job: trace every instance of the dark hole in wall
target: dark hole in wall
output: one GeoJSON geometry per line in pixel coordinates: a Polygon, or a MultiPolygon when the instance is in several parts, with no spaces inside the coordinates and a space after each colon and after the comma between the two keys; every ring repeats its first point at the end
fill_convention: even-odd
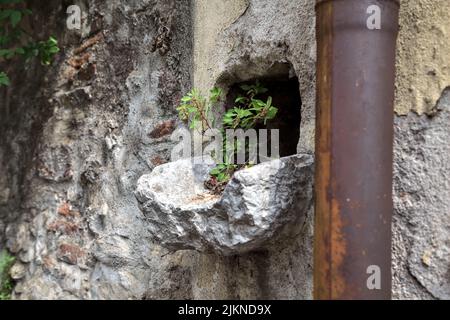
{"type": "MultiPolygon", "coordinates": [[[[267,101],[267,97],[271,96],[273,100],[273,105],[278,108],[278,112],[276,118],[268,122],[266,126],[260,125],[254,129],[279,129],[280,156],[284,157],[296,154],[300,135],[301,109],[301,98],[299,90],[299,83],[297,77],[291,77],[287,74],[270,77],[269,76],[244,82],[236,83],[231,86],[227,96],[226,105],[227,110],[233,107],[236,97],[244,93],[240,87],[245,84],[254,84],[258,80],[264,87],[268,89],[268,92],[259,96],[261,100],[267,101]]],[[[268,135],[270,144],[270,132],[268,135]]],[[[268,151],[270,152],[270,145],[268,151]]]]}

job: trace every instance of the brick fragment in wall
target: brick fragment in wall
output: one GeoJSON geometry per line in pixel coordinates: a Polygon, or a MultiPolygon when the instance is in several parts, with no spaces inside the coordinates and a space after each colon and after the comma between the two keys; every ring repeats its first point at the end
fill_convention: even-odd
{"type": "Polygon", "coordinates": [[[175,129],[176,120],[167,120],[157,125],[149,134],[150,137],[154,139],[158,139],[171,134],[175,129]]]}
{"type": "Polygon", "coordinates": [[[82,248],[81,249],[78,245],[67,243],[63,243],[59,246],[58,255],[58,259],[67,263],[74,265],[78,264],[86,255],[82,248]]]}

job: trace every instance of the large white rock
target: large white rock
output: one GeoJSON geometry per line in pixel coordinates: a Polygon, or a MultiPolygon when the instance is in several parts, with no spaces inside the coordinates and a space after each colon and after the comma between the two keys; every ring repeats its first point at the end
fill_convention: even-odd
{"type": "Polygon", "coordinates": [[[214,165],[211,160],[185,159],[165,164],[155,168],[151,173],[140,178],[137,185],[136,195],[141,209],[146,216],[151,233],[160,244],[173,251],[191,249],[206,252],[215,252],[225,255],[240,254],[265,247],[271,241],[289,234],[295,225],[301,224],[312,204],[313,156],[301,154],[267,162],[236,172],[221,196],[214,195],[204,188],[204,181],[209,178],[209,171],[214,165]]]}

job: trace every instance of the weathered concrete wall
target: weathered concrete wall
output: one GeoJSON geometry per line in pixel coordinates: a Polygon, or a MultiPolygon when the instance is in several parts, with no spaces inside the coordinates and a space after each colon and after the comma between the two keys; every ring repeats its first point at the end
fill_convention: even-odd
{"type": "Polygon", "coordinates": [[[449,128],[450,102],[449,96],[450,76],[450,44],[447,40],[450,35],[450,17],[449,2],[445,0],[401,0],[400,29],[397,52],[397,72],[395,109],[397,116],[395,120],[394,204],[396,209],[393,224],[393,297],[400,299],[450,299],[450,244],[448,240],[450,236],[450,167],[450,132],[449,128]]]}
{"type": "Polygon", "coordinates": [[[394,234],[393,249],[393,281],[395,298],[412,299],[427,298],[450,299],[450,242],[450,132],[449,128],[450,120],[450,90],[446,90],[441,97],[436,107],[435,115],[431,117],[425,115],[419,116],[413,113],[395,119],[396,138],[395,136],[394,195],[395,213],[393,227],[394,234]]]}
{"type": "Polygon", "coordinates": [[[217,43],[221,38],[222,33],[241,16],[245,13],[249,5],[249,0],[219,1],[221,0],[199,0],[193,2],[194,40],[193,84],[194,87],[204,90],[207,90],[215,85],[214,81],[218,78],[219,74],[218,63],[220,59],[217,55],[217,43]]]}
{"type": "MultiPolygon", "coordinates": [[[[64,50],[50,70],[32,63],[15,78],[10,89],[0,89],[0,172],[7,173],[0,176],[0,248],[4,245],[19,258],[12,272],[16,282],[14,298],[54,298],[95,299],[240,298],[307,299],[312,297],[312,211],[298,229],[295,237],[273,245],[270,249],[241,256],[225,257],[188,251],[171,253],[152,242],[134,195],[137,179],[168,159],[172,145],[167,136],[178,125],[174,109],[181,95],[193,85],[205,91],[215,84],[225,88],[232,83],[266,75],[275,63],[291,64],[290,74],[298,76],[302,103],[301,136],[297,150],[314,153],[315,55],[314,9],[312,0],[265,0],[75,1],[83,7],[87,16],[81,33],[67,31],[64,26],[65,7],[57,0],[45,3],[34,2],[35,19],[30,23],[42,38],[48,30],[54,30],[64,50]]],[[[446,0],[404,0],[402,12],[402,28],[399,41],[397,94],[396,117],[394,253],[394,298],[449,298],[449,171],[448,131],[449,110],[448,93],[442,93],[448,84],[448,12],[446,0]],[[433,113],[433,117],[419,116],[409,111],[433,113]],[[439,106],[435,101],[442,96],[439,106]]]]}
{"type": "Polygon", "coordinates": [[[450,17],[449,2],[445,0],[401,0],[400,29],[397,54],[397,78],[395,111],[399,115],[405,115],[411,111],[421,114],[431,114],[436,111],[436,106],[444,89],[450,85],[450,44],[448,40],[450,36],[450,17]]]}

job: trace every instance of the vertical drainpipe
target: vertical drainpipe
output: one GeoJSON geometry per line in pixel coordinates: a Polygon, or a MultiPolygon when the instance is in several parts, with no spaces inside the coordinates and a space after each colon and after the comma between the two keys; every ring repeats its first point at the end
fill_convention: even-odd
{"type": "Polygon", "coordinates": [[[398,27],[399,0],[317,0],[316,8],[317,20],[317,81],[315,213],[314,276],[314,299],[391,299],[391,221],[393,208],[392,197],[393,139],[393,112],[395,67],[395,50],[398,27]]]}

